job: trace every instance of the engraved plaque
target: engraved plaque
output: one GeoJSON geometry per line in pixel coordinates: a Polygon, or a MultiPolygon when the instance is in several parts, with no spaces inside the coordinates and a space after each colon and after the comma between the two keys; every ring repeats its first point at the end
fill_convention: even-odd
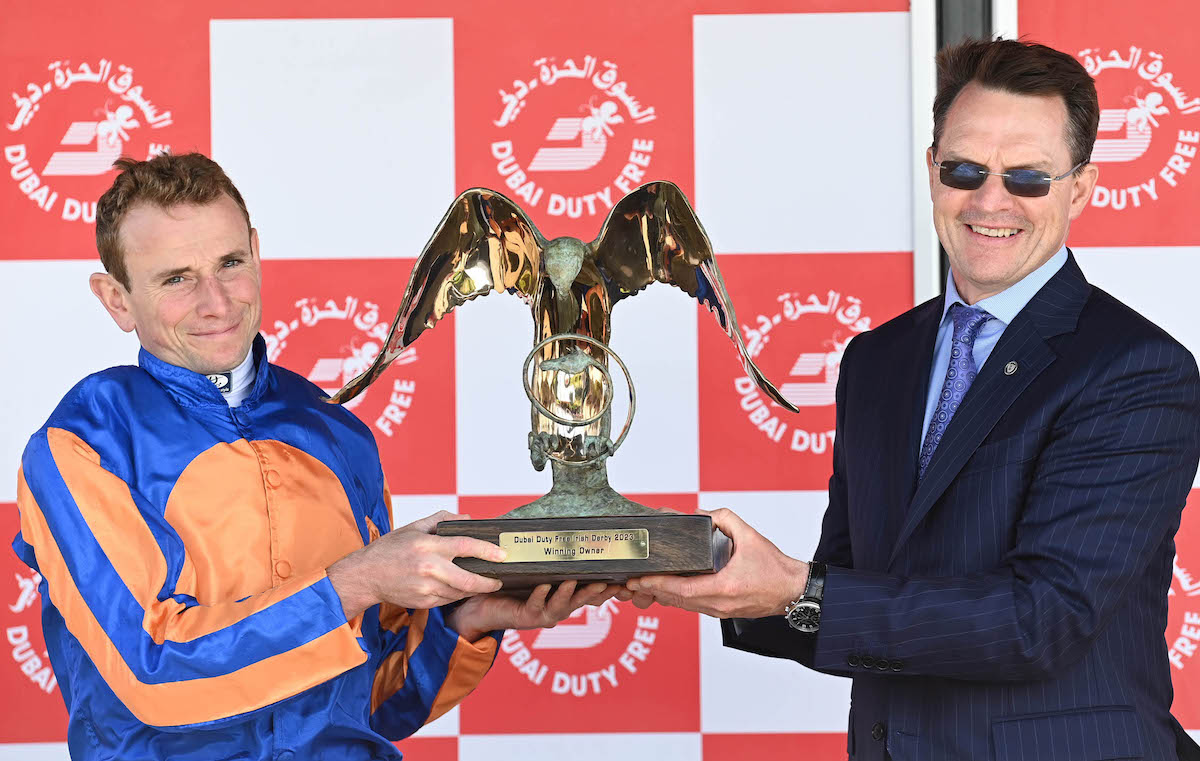
{"type": "Polygon", "coordinates": [[[632,577],[663,573],[689,575],[716,571],[728,558],[729,544],[719,532],[714,533],[710,516],[657,512],[647,515],[536,518],[504,518],[444,521],[437,526],[437,534],[444,536],[468,536],[503,546],[509,554],[506,561],[498,563],[467,557],[456,558],[454,563],[472,572],[502,580],[507,590],[525,590],[542,583],[553,583],[572,578],[582,583],[597,581],[620,583],[632,577]],[[567,550],[574,548],[575,557],[567,550]]]}
{"type": "Polygon", "coordinates": [[[588,561],[645,559],[649,557],[649,531],[645,529],[609,529],[603,530],[553,531],[529,531],[503,532],[499,534],[499,545],[509,553],[504,563],[551,561],[588,561]]]}

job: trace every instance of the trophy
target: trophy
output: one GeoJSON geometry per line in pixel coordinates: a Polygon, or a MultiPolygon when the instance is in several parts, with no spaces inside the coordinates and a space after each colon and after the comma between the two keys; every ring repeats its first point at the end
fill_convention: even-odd
{"type": "Polygon", "coordinates": [[[590,243],[566,236],[547,241],[515,203],[497,192],[477,187],[456,198],[417,260],[384,347],[371,366],[329,400],[341,404],[365,390],[401,352],[454,308],[496,290],[518,296],[531,306],[536,340],[523,365],[524,390],[532,406],[529,450],[535,470],[552,464],[553,487],[543,496],[496,519],[440,522],[438,535],[475,537],[500,545],[509,553],[502,563],[459,557],[455,562],[469,571],[501,580],[507,589],[527,589],[541,583],[566,580],[618,582],[649,574],[689,575],[715,572],[728,554],[728,543],[707,517],[655,510],[622,497],[608,483],[606,461],[624,441],[637,405],[629,370],[608,345],[613,306],[657,281],[676,286],[707,307],[736,346],[748,374],[771,399],[791,412],[796,410],[754,364],[738,331],[734,311],[704,230],[680,188],[662,180],[643,185],[620,200],[610,212],[598,237],[590,243]],[[629,411],[619,435],[611,439],[611,408],[615,391],[608,360],[620,367],[629,389],[629,411]]]}

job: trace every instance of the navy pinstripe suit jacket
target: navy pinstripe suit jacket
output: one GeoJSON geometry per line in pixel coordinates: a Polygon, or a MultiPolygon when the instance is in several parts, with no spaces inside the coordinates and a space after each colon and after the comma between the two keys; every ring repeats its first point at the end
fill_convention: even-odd
{"type": "Polygon", "coordinates": [[[722,622],[726,645],[853,678],[849,749],[856,760],[965,759],[1073,761],[1176,758],[1171,679],[1164,635],[1176,529],[1200,459],[1200,378],[1192,354],[1160,329],[1085,280],[1073,256],[1009,324],[954,417],[920,484],[915,477],[924,405],[942,298],[925,303],[851,342],[844,355],[837,394],[837,430],[828,506],[815,559],[829,564],[821,627],[816,635],[801,635],[777,617],[722,622]]]}

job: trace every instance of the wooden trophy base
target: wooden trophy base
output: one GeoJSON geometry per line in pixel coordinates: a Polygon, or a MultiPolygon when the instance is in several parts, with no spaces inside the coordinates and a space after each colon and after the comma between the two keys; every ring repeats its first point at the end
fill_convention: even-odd
{"type": "Polygon", "coordinates": [[[523,590],[542,584],[574,579],[582,582],[622,583],[630,578],[654,574],[693,575],[715,572],[723,563],[722,555],[728,548],[723,535],[713,531],[711,517],[704,515],[663,513],[611,516],[522,518],[505,518],[440,522],[436,528],[439,536],[465,536],[484,540],[504,547],[509,553],[506,562],[495,563],[474,558],[456,558],[455,563],[471,572],[502,580],[504,589],[523,590]]]}

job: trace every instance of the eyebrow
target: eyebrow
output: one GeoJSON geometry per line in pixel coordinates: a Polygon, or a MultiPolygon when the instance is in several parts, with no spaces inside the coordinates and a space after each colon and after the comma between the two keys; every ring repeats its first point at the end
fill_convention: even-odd
{"type": "MultiPolygon", "coordinates": [[[[177,276],[187,274],[192,271],[192,268],[186,266],[157,272],[152,279],[157,282],[162,281],[177,276]]],[[[248,252],[239,249],[230,252],[221,257],[218,263],[219,266],[225,262],[240,259],[245,259],[251,257],[248,252]]]]}
{"type": "MultiPolygon", "coordinates": [[[[1056,174],[1053,165],[1048,161],[1038,161],[1019,163],[1015,165],[1002,167],[1000,171],[1006,171],[1014,169],[1035,169],[1045,171],[1051,174],[1056,174]]],[[[984,163],[961,155],[951,151],[947,151],[942,161],[946,161],[950,160],[971,163],[990,168],[984,163]]]]}

